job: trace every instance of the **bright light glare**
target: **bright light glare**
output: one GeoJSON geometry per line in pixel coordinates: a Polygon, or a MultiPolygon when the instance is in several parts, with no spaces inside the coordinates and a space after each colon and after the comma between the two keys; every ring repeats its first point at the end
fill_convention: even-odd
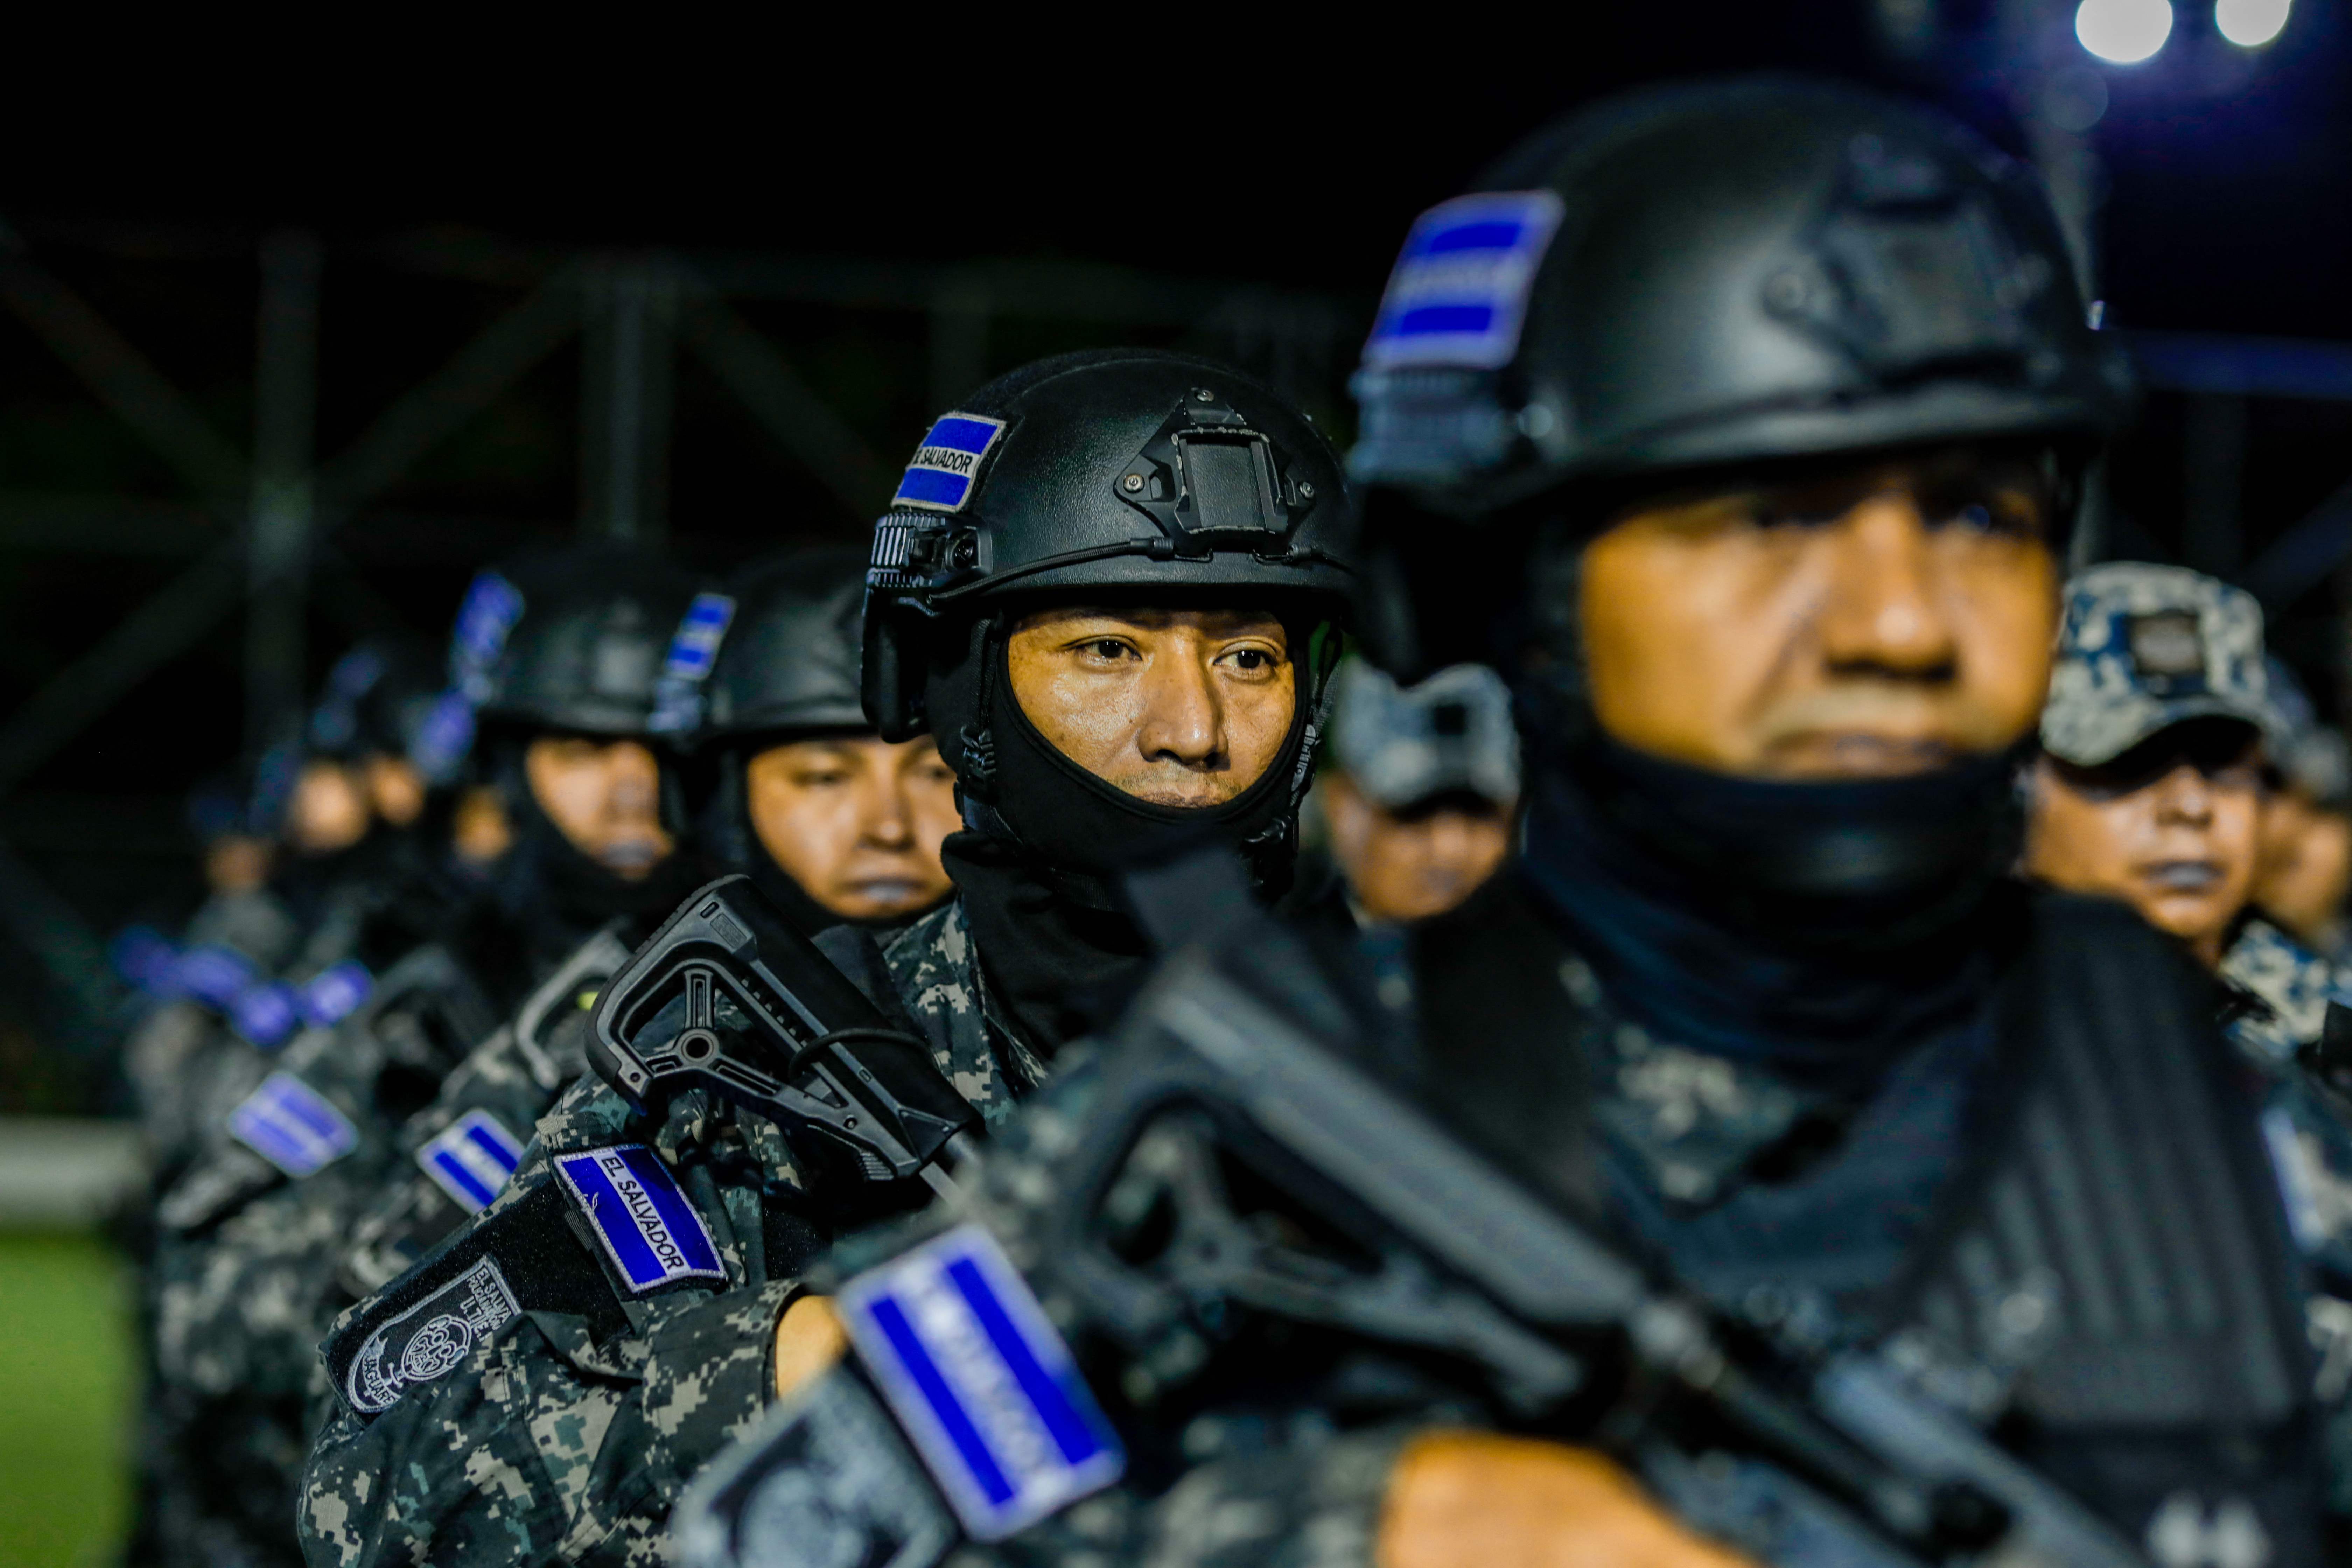
{"type": "Polygon", "coordinates": [[[2217,29],[2231,42],[2250,49],[2268,44],[2281,33],[2288,18],[2292,0],[2218,0],[2215,14],[2217,29]]]}
{"type": "Polygon", "coordinates": [[[2114,64],[2135,64],[2150,58],[2162,48],[2173,26],[2173,11],[2168,0],[2083,0],[2076,13],[2075,30],[2082,46],[2096,57],[2114,64]]]}

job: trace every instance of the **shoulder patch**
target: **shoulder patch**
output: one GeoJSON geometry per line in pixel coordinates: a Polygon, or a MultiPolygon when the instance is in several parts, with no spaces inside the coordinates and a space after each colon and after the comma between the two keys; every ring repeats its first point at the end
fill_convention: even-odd
{"type": "Polygon", "coordinates": [[[569,1224],[570,1205],[553,1182],[541,1182],[494,1215],[481,1218],[340,1319],[319,1348],[332,1389],[359,1415],[372,1419],[415,1386],[449,1374],[478,1345],[528,1312],[551,1312],[579,1319],[597,1342],[625,1330],[628,1322],[606,1272],[569,1224]]]}
{"type": "Polygon", "coordinates": [[[299,1005],[303,1018],[314,1027],[329,1027],[356,1010],[367,1000],[373,987],[373,978],[363,963],[349,959],[320,972],[300,988],[299,1005]]]}
{"type": "Polygon", "coordinates": [[[727,1278],[706,1223],[679,1189],[672,1173],[650,1147],[628,1143],[555,1155],[551,1163],[624,1281],[637,1295],[682,1280],[709,1279],[724,1282],[727,1278]]]}
{"type": "Polygon", "coordinates": [[[391,1408],[407,1386],[438,1378],[460,1364],[478,1340],[488,1337],[521,1313],[516,1297],[493,1258],[483,1256],[466,1271],[374,1330],[362,1342],[345,1375],[342,1392],[353,1409],[368,1415],[391,1408]]]}
{"type": "Polygon", "coordinates": [[[890,505],[950,512],[962,510],[969,500],[979,467],[1004,428],[1006,421],[952,411],[940,417],[929,430],[908,467],[890,505]]]}
{"type": "Polygon", "coordinates": [[[1496,370],[1515,355],[1534,279],[1564,212],[1560,198],[1550,190],[1474,194],[1453,199],[1425,212],[1413,225],[1390,279],[1362,358],[1372,370],[1424,365],[1496,370]]]}
{"type": "Polygon", "coordinates": [[[997,1541],[1117,1480],[1124,1473],[1124,1449],[1079,1374],[1074,1359],[1024,1282],[984,1228],[967,1224],[846,1283],[835,1304],[859,1355],[972,1539],[997,1541]]]}
{"type": "Polygon", "coordinates": [[[351,1152],[360,1142],[357,1129],[336,1106],[298,1077],[283,1070],[274,1072],[229,1114],[228,1130],[237,1139],[292,1178],[306,1178],[351,1152]]]}
{"type": "Polygon", "coordinates": [[[425,1173],[467,1214],[478,1213],[487,1206],[520,1163],[524,1146],[490,1111],[478,1109],[467,1112],[418,1149],[415,1159],[425,1173]]]}

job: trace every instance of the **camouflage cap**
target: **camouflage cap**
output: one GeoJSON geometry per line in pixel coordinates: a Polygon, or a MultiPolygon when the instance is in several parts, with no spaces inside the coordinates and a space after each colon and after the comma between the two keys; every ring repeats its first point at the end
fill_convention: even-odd
{"type": "Polygon", "coordinates": [[[2281,723],[2269,695],[2261,608],[2251,594],[2186,568],[2136,563],[2110,563],[2090,568],[2069,581],[2050,693],[2040,727],[2042,748],[2063,761],[2084,766],[2102,765],[2165,728],[2194,719],[2221,717],[2243,721],[2275,741],[2281,723]]]}

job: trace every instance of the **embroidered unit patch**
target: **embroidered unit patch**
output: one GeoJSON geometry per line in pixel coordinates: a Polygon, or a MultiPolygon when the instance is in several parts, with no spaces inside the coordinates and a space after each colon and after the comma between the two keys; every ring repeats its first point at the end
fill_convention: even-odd
{"type": "Polygon", "coordinates": [[[1516,352],[1534,278],[1562,216],[1562,204],[1556,193],[1540,191],[1468,195],[1431,208],[1415,222],[1390,279],[1364,354],[1365,366],[1376,370],[1418,365],[1495,369],[1507,363],[1516,352]]]}
{"type": "Polygon", "coordinates": [[[707,592],[697,595],[675,632],[655,692],[655,709],[647,726],[656,733],[684,733],[699,726],[702,710],[701,692],[736,610],[735,600],[724,594],[707,592]]]}
{"type": "Polygon", "coordinates": [[[356,1129],[339,1109],[295,1075],[281,1070],[270,1074],[258,1088],[229,1114],[229,1132],[292,1178],[306,1178],[353,1151],[360,1140],[356,1129]]]}
{"type": "Polygon", "coordinates": [[[848,1282],[835,1305],[866,1366],[971,1536],[983,1542],[1000,1540],[1118,1479],[1124,1470],[1124,1451],[1035,1298],[985,1229],[967,1224],[848,1282]]]}
{"type": "Polygon", "coordinates": [[[970,498],[979,466],[1006,426],[1004,421],[953,411],[941,416],[931,427],[909,464],[890,505],[951,512],[962,510],[970,498]]]}
{"type": "Polygon", "coordinates": [[[364,964],[356,961],[342,961],[318,973],[301,987],[298,1001],[303,1020],[314,1027],[328,1027],[346,1017],[364,1003],[373,988],[373,978],[364,964]]]}
{"type": "Polygon", "coordinates": [[[619,1145],[556,1156],[555,1168],[629,1289],[639,1294],[681,1280],[705,1279],[724,1281],[726,1276],[709,1230],[655,1152],[644,1145],[619,1145]]]}
{"type": "Polygon", "coordinates": [[[462,1274],[373,1331],[357,1350],[344,1380],[344,1394],[354,1409],[368,1415],[388,1409],[409,1385],[437,1379],[461,1363],[475,1345],[520,1315],[520,1309],[503,1275],[492,1259],[485,1256],[462,1274]]]}
{"type": "Polygon", "coordinates": [[[416,1151],[415,1161],[427,1175],[464,1211],[472,1215],[486,1208],[520,1163],[524,1146],[489,1111],[471,1110],[416,1151]]]}

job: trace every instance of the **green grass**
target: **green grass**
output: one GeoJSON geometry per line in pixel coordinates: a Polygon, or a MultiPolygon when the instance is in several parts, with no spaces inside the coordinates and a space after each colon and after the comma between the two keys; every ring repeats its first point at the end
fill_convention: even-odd
{"type": "Polygon", "coordinates": [[[130,1439],[135,1376],[129,1276],[117,1255],[92,1236],[0,1234],[0,1562],[11,1568],[88,1568],[113,1561],[128,1524],[130,1439]]]}

